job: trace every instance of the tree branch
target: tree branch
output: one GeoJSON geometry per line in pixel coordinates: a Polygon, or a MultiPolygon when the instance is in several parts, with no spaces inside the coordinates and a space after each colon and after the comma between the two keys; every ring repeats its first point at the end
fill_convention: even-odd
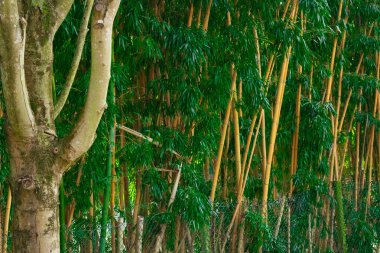
{"type": "Polygon", "coordinates": [[[63,89],[61,95],[60,95],[54,108],[54,119],[57,118],[65,104],[69,94],[76,75],[77,71],[80,61],[83,49],[85,43],[86,35],[88,31],[88,25],[94,0],[87,0],[85,9],[84,14],[80,28],[77,41],[77,45],[73,60],[72,61],[71,68],[69,72],[63,89]]]}
{"type": "Polygon", "coordinates": [[[26,26],[26,22],[24,18],[20,18],[18,14],[18,6],[16,0],[4,0],[0,2],[0,28],[0,66],[3,89],[5,100],[6,110],[8,121],[9,129],[20,137],[30,137],[34,135],[35,131],[35,120],[30,105],[28,92],[26,87],[24,65],[24,59],[26,26]]]}
{"type": "Polygon", "coordinates": [[[80,117],[70,135],[62,141],[63,149],[62,148],[61,158],[66,161],[67,167],[76,160],[90,148],[95,138],[95,133],[103,113],[106,107],[106,100],[110,76],[112,45],[112,32],[113,22],[121,0],[113,0],[108,5],[104,18],[103,26],[97,26],[97,16],[99,16],[99,11],[94,9],[91,27],[91,69],[90,82],[86,102],[80,117]]]}
{"type": "Polygon", "coordinates": [[[66,17],[71,8],[72,4],[73,4],[74,0],[54,0],[50,11],[49,12],[49,18],[51,22],[52,20],[52,30],[55,34],[55,32],[59,27],[63,21],[66,17]]]}

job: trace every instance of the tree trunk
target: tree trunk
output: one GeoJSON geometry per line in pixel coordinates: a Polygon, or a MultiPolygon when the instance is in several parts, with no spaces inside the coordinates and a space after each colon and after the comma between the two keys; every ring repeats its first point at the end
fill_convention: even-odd
{"type": "Polygon", "coordinates": [[[12,232],[13,252],[32,253],[60,252],[59,229],[59,187],[62,175],[90,148],[95,138],[95,132],[105,108],[111,65],[112,33],[113,22],[120,3],[120,0],[114,0],[93,9],[93,16],[91,28],[91,73],[86,102],[76,124],[68,135],[61,139],[56,136],[55,129],[52,88],[53,74],[53,42],[54,36],[73,4],[73,0],[50,1],[45,7],[44,11],[39,11],[35,4],[20,6],[21,1],[8,0],[1,1],[0,16],[0,65],[2,89],[4,95],[7,119],[6,123],[7,145],[10,156],[10,175],[9,180],[13,197],[13,209],[12,232]]]}
{"type": "Polygon", "coordinates": [[[38,253],[49,252],[60,252],[59,233],[59,217],[58,206],[59,184],[61,176],[54,172],[47,164],[46,153],[34,153],[26,156],[30,159],[23,159],[18,149],[13,149],[11,162],[12,167],[11,174],[11,181],[14,210],[14,214],[12,224],[13,252],[34,252],[38,253]],[[28,165],[28,168],[23,167],[28,165]]]}

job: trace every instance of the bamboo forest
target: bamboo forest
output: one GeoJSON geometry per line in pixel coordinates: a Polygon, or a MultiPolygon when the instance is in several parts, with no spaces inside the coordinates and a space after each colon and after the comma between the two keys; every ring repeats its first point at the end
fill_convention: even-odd
{"type": "Polygon", "coordinates": [[[380,0],[0,0],[0,253],[194,253],[297,252],[380,253],[380,0]]]}

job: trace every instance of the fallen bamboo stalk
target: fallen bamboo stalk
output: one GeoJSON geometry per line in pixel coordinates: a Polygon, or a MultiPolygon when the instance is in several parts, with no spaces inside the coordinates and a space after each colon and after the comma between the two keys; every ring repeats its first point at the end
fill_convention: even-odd
{"type": "MultiPolygon", "coordinates": [[[[127,127],[117,124],[116,127],[136,137],[146,140],[154,145],[158,147],[162,147],[162,145],[158,142],[153,140],[151,137],[143,135],[143,134],[137,131],[127,127]]],[[[176,156],[177,158],[187,160],[187,159],[177,152],[173,150],[169,149],[168,152],[169,152],[176,156]]]]}

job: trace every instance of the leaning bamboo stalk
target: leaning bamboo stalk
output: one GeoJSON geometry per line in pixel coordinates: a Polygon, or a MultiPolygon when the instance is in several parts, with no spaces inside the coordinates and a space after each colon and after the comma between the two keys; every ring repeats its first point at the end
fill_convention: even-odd
{"type": "MultiPolygon", "coordinates": [[[[169,209],[174,201],[176,196],[179,183],[181,174],[182,165],[181,165],[177,173],[177,174],[173,187],[169,201],[168,205],[168,209],[169,209]]],[[[164,237],[166,228],[166,224],[165,224],[161,226],[161,229],[159,234],[157,237],[154,250],[153,252],[156,253],[158,253],[160,250],[162,246],[162,241],[164,237]]]]}
{"type": "MultiPolygon", "coordinates": [[[[371,203],[372,180],[373,160],[373,147],[375,130],[375,126],[373,125],[371,129],[371,134],[369,148],[371,151],[369,160],[368,179],[368,188],[366,202],[365,213],[365,217],[367,217],[368,210],[371,203]]],[[[376,91],[375,100],[374,104],[373,115],[372,115],[375,119],[376,115],[376,109],[378,108],[378,103],[380,103],[379,98],[379,93],[377,89],[376,91]]],[[[380,71],[380,61],[378,58],[376,66],[377,70],[377,78],[379,81],[380,71]]],[[[379,114],[380,112],[377,112],[379,114]]]]}
{"type": "Polygon", "coordinates": [[[283,21],[285,19],[289,6],[291,1],[289,0],[287,0],[285,4],[284,10],[281,18],[283,21]]]}
{"type": "MultiPolygon", "coordinates": [[[[271,132],[269,145],[266,170],[263,179],[263,190],[262,207],[261,212],[263,217],[267,220],[267,209],[268,189],[271,170],[272,162],[274,151],[275,142],[276,138],[280,115],[282,97],[283,97],[286,80],[287,73],[288,69],[287,70],[288,63],[292,49],[292,46],[289,46],[284,57],[281,72],[277,93],[275,106],[274,110],[274,114],[271,132]]],[[[295,17],[295,9],[296,1],[293,1],[293,12],[292,16],[295,17]]]]}
{"type": "MultiPolygon", "coordinates": [[[[293,135],[292,151],[291,168],[291,176],[294,176],[297,167],[298,159],[298,141],[299,137],[300,117],[300,113],[301,97],[302,87],[300,83],[298,86],[297,92],[296,105],[296,124],[295,131],[293,135]]],[[[291,197],[294,188],[292,178],[290,181],[290,190],[289,192],[291,197]]],[[[300,65],[298,69],[299,74],[303,73],[302,72],[302,68],[300,65]]]]}
{"type": "MultiPolygon", "coordinates": [[[[248,172],[250,168],[253,157],[254,151],[256,144],[260,128],[260,124],[264,116],[265,115],[261,114],[260,117],[257,127],[256,133],[255,134],[251,152],[248,162],[247,166],[247,170],[246,171],[248,172]]],[[[243,190],[244,192],[244,187],[243,190]]]]}
{"type": "MultiPolygon", "coordinates": [[[[331,183],[334,179],[334,168],[336,172],[338,169],[336,165],[337,165],[336,156],[337,158],[337,145],[338,131],[338,127],[339,111],[340,107],[341,87],[341,81],[339,82],[338,93],[337,111],[337,113],[335,118],[332,114],[331,117],[331,121],[333,132],[333,143],[332,152],[329,175],[329,182],[331,183]]],[[[341,69],[341,78],[343,74],[343,69],[341,69]]],[[[338,180],[338,177],[336,177],[335,180],[338,180]]],[[[328,186],[331,187],[331,185],[328,186]]]]}
{"type": "MultiPolygon", "coordinates": [[[[268,190],[272,164],[274,152],[274,148],[276,139],[280,116],[283,97],[286,83],[286,79],[288,70],[288,66],[292,49],[292,44],[287,49],[283,59],[280,75],[275,104],[273,115],[273,119],[270,137],[269,143],[267,162],[265,173],[263,176],[263,192],[261,212],[262,217],[267,221],[267,208],[268,190]]],[[[296,11],[298,3],[298,0],[293,0],[292,4],[292,8],[290,16],[291,24],[295,21],[297,15],[296,11]]]]}
{"type": "MultiPolygon", "coordinates": [[[[344,107],[341,120],[340,119],[339,131],[341,131],[344,120],[346,114],[350,99],[352,95],[352,88],[350,88],[349,91],[344,107]]],[[[356,75],[358,74],[362,64],[364,57],[364,55],[363,51],[360,55],[358,63],[356,67],[355,73],[356,75]]],[[[343,49],[344,45],[346,37],[346,29],[343,34],[342,43],[342,47],[343,49]]],[[[369,30],[368,35],[368,37],[371,33],[373,26],[373,24],[372,24],[369,30]]],[[[345,19],[345,24],[347,24],[347,16],[345,19]]],[[[365,34],[366,36],[366,33],[365,34]]],[[[342,67],[343,69],[343,66],[342,67]]]]}
{"type": "MultiPolygon", "coordinates": [[[[339,176],[339,180],[341,180],[343,173],[343,171],[345,163],[345,159],[348,147],[349,139],[350,138],[346,138],[345,144],[344,145],[343,154],[341,159],[341,163],[339,176]]],[[[353,113],[350,120],[349,126],[347,132],[350,132],[352,128],[353,122],[355,117],[355,113],[354,113],[353,113]]],[[[354,112],[356,111],[356,106],[354,109],[354,112]]]]}
{"type": "Polygon", "coordinates": [[[212,185],[210,196],[210,200],[212,204],[214,202],[215,194],[219,173],[223,151],[224,145],[227,129],[228,122],[230,117],[232,103],[233,95],[236,89],[236,73],[234,73],[232,77],[230,92],[231,92],[230,98],[227,107],[226,111],[222,128],[221,135],[219,143],[217,157],[215,163],[215,167],[212,185]]]}
{"type": "MultiPolygon", "coordinates": [[[[266,166],[266,142],[265,135],[266,137],[265,122],[265,113],[264,109],[260,106],[260,113],[262,136],[261,141],[262,139],[261,145],[262,143],[262,175],[264,175],[266,166]]],[[[258,72],[260,79],[262,78],[261,63],[261,57],[259,40],[256,27],[254,27],[253,30],[255,42],[256,52],[256,64],[258,68],[258,72]]],[[[265,77],[264,82],[267,82],[271,74],[272,66],[274,66],[274,54],[272,53],[269,60],[265,77]]],[[[285,7],[284,13],[286,14],[287,10],[288,7],[285,7]]],[[[246,150],[246,151],[248,155],[248,150],[246,150]]],[[[246,166],[243,166],[243,170],[244,168],[246,166]]],[[[290,0],[287,1],[290,3],[290,0]]],[[[252,126],[252,130],[253,132],[253,128],[252,126]]],[[[281,18],[284,19],[285,17],[281,18]]],[[[268,85],[267,88],[268,90],[268,85]]]]}
{"type": "MultiPolygon", "coordinates": [[[[344,119],[346,114],[350,99],[352,95],[352,88],[350,88],[347,97],[342,114],[342,116],[340,120],[339,129],[340,132],[341,130],[343,125],[344,119]]],[[[358,74],[363,60],[364,55],[365,54],[361,53],[359,61],[355,71],[355,74],[358,74]]]]}
{"type": "Polygon", "coordinates": [[[251,123],[247,138],[246,143],[246,145],[243,156],[242,164],[243,165],[241,166],[244,172],[245,168],[245,167],[248,155],[249,150],[251,143],[253,132],[257,118],[257,113],[254,113],[254,115],[251,121],[251,123]]]}
{"type": "MultiPolygon", "coordinates": [[[[328,79],[328,83],[326,89],[325,98],[324,102],[329,102],[330,100],[330,95],[331,93],[334,76],[334,69],[336,52],[337,50],[338,36],[335,36],[334,38],[332,52],[330,60],[330,64],[329,68],[330,72],[330,75],[328,79]]],[[[340,0],[339,8],[338,13],[338,21],[340,21],[342,12],[343,4],[343,0],[340,0]]]]}
{"type": "Polygon", "coordinates": [[[368,159],[368,148],[367,151],[366,156],[364,160],[364,167],[363,164],[363,159],[365,155],[364,155],[366,148],[365,150],[366,145],[366,141],[364,141],[368,138],[367,135],[368,126],[369,122],[368,116],[367,114],[366,120],[365,127],[364,125],[363,140],[362,146],[361,148],[360,167],[363,167],[364,169],[362,172],[362,176],[359,183],[359,186],[361,190],[363,189],[365,180],[366,167],[368,159]]]}
{"type": "MultiPolygon", "coordinates": [[[[225,164],[223,170],[223,178],[222,195],[222,199],[225,200],[227,199],[228,187],[228,173],[227,168],[228,168],[227,164],[225,164]]],[[[229,123],[228,125],[227,132],[226,147],[223,155],[225,160],[227,160],[228,153],[230,142],[230,130],[231,128],[229,123]]]]}
{"type": "MultiPolygon", "coordinates": [[[[236,106],[233,106],[234,107],[233,111],[233,115],[234,135],[235,158],[236,172],[236,186],[237,192],[239,188],[241,183],[240,180],[240,176],[242,172],[241,161],[241,156],[240,139],[240,135],[239,118],[239,114],[236,108],[236,106]]],[[[234,97],[235,105],[237,100],[236,92],[234,92],[234,97]]]]}
{"type": "MultiPolygon", "coordinates": [[[[264,179],[265,170],[267,165],[267,149],[266,140],[265,135],[266,137],[265,117],[265,113],[264,108],[260,107],[261,129],[262,135],[261,139],[262,157],[262,174],[264,179]]],[[[261,63],[261,57],[259,40],[256,27],[254,27],[253,30],[255,42],[256,52],[256,64],[258,68],[258,72],[260,79],[262,78],[261,63]]],[[[273,72],[274,67],[275,63],[275,54],[271,53],[268,63],[267,68],[265,75],[264,82],[265,83],[269,80],[273,72]]],[[[284,20],[289,6],[290,0],[288,0],[288,2],[285,7],[284,11],[284,15],[282,16],[282,20],[284,20]]],[[[267,91],[269,87],[267,84],[266,91],[267,91]]],[[[244,170],[244,165],[243,168],[244,170]]]]}
{"type": "MultiPolygon", "coordinates": [[[[359,186],[359,170],[361,162],[360,161],[360,141],[361,125],[359,121],[358,121],[356,125],[356,132],[355,151],[355,191],[354,195],[355,205],[355,209],[357,212],[358,208],[359,186]]],[[[358,109],[358,113],[361,113],[361,104],[359,101],[358,109]]],[[[360,88],[359,94],[361,94],[361,90],[362,91],[360,88]]]]}
{"type": "Polygon", "coordinates": [[[10,216],[11,207],[12,199],[11,189],[12,188],[8,187],[8,193],[6,206],[5,213],[4,221],[3,236],[4,234],[3,243],[3,247],[2,251],[3,253],[7,253],[8,239],[9,226],[10,216]]]}
{"type": "Polygon", "coordinates": [[[266,134],[266,129],[265,116],[265,112],[263,108],[261,108],[261,113],[262,117],[261,122],[261,140],[262,160],[261,164],[262,168],[262,178],[264,181],[265,176],[265,172],[267,164],[267,153],[266,134]]]}
{"type": "Polygon", "coordinates": [[[284,196],[286,195],[282,196],[280,202],[281,202],[280,207],[279,217],[278,217],[275,228],[274,233],[274,238],[276,241],[279,233],[279,231],[281,224],[284,211],[286,202],[286,197],[284,196]]]}
{"type": "Polygon", "coordinates": [[[249,160],[245,174],[244,181],[243,179],[243,184],[238,193],[238,200],[230,223],[227,229],[227,231],[223,241],[222,246],[221,248],[224,250],[232,228],[235,222],[235,220],[240,209],[242,200],[242,195],[243,195],[247,180],[251,163],[254,152],[256,145],[257,138],[260,128],[260,123],[263,117],[262,113],[261,115],[255,135],[253,143],[249,160]]]}

